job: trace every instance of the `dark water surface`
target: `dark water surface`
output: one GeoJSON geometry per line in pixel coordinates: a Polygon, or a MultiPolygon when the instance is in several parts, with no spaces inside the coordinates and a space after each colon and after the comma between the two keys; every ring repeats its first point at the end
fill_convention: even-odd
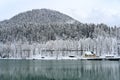
{"type": "Polygon", "coordinates": [[[90,61],[72,60],[52,60],[48,61],[38,60],[0,60],[0,80],[120,80],[120,61],[90,61]]]}

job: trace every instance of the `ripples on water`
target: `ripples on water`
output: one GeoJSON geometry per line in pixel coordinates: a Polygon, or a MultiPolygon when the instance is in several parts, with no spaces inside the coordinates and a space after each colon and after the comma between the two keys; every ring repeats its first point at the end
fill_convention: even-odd
{"type": "Polygon", "coordinates": [[[0,80],[120,80],[120,62],[118,61],[89,61],[71,60],[52,60],[48,61],[36,60],[0,60],[0,80]]]}

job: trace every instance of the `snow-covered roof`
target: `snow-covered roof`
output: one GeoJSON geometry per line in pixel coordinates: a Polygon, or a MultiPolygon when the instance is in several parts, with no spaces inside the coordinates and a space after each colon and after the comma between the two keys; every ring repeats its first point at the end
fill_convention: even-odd
{"type": "Polygon", "coordinates": [[[89,55],[93,55],[93,53],[89,51],[85,51],[87,52],[84,52],[84,54],[89,55]]]}

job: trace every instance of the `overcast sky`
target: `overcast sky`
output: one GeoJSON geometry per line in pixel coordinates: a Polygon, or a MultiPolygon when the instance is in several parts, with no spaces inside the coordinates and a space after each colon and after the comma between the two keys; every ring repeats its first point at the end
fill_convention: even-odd
{"type": "Polygon", "coordinates": [[[0,21],[5,20],[3,19],[8,19],[21,12],[28,11],[26,10],[39,9],[44,8],[56,10],[66,14],[74,18],[75,19],[79,20],[80,22],[87,23],[104,23],[111,26],[115,25],[120,26],[120,0],[0,0],[0,21]]]}

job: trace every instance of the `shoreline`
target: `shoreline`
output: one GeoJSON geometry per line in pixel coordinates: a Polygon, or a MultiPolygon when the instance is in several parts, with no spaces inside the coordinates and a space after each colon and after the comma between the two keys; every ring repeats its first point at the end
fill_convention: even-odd
{"type": "Polygon", "coordinates": [[[120,57],[108,58],[102,58],[98,57],[100,58],[23,58],[25,59],[21,58],[0,58],[0,60],[96,60],[101,61],[99,60],[105,61],[103,60],[107,61],[105,60],[114,61],[120,61],[120,57]]]}

